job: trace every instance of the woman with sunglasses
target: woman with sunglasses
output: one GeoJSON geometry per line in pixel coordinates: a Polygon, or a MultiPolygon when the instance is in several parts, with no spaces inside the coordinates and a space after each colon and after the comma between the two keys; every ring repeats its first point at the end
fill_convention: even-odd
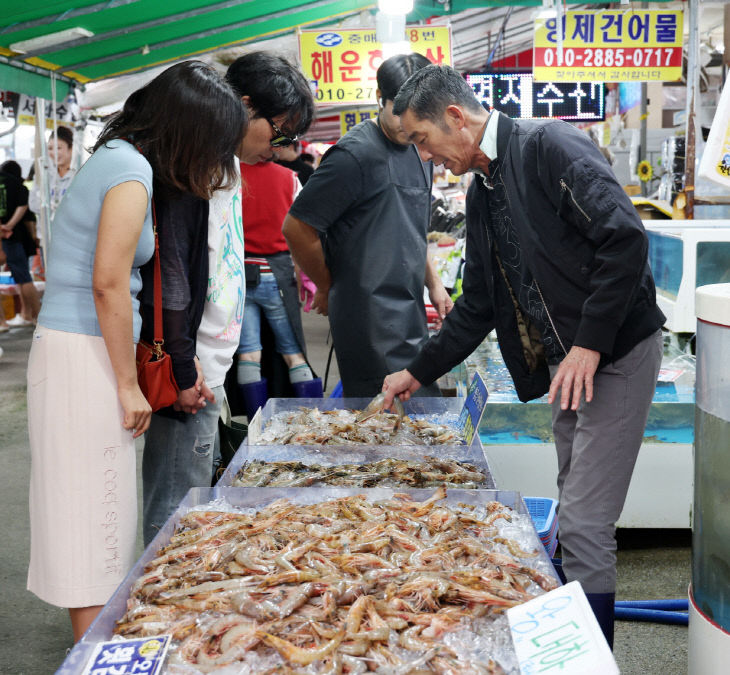
{"type": "Polygon", "coordinates": [[[234,151],[244,131],[246,118],[241,101],[209,66],[192,60],[172,66],[129,97],[121,110],[106,124],[89,160],[79,171],[55,214],[44,301],[30,352],[28,371],[28,417],[32,465],[30,491],[31,547],[28,588],[46,602],[69,609],[75,640],[79,640],[132,565],[135,550],[137,510],[135,439],[148,429],[151,410],[137,383],[134,346],[139,336],[141,322],[137,297],[141,284],[139,268],[153,255],[153,180],[171,190],[187,192],[206,199],[236,176],[234,151]]]}
{"type": "MultiPolygon", "coordinates": [[[[219,416],[224,394],[224,382],[239,344],[245,299],[244,242],[241,203],[241,187],[239,183],[228,190],[217,192],[210,201],[207,236],[208,252],[208,280],[201,320],[195,332],[196,352],[205,382],[211,393],[205,405],[182,415],[153,414],[149,430],[146,435],[143,461],[144,523],[143,528],[145,544],[149,543],[175,509],[190,487],[211,485],[219,416]]],[[[313,99],[307,80],[298,68],[281,57],[265,52],[252,52],[237,59],[228,69],[226,79],[245,106],[249,118],[247,130],[240,144],[233,146],[240,161],[252,165],[272,158],[276,147],[289,144],[311,124],[314,111],[313,99]]]]}

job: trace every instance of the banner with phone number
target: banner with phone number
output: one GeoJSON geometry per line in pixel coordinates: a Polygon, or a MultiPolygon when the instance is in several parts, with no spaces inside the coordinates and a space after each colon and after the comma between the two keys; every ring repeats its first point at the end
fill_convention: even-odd
{"type": "MultiPolygon", "coordinates": [[[[300,59],[305,76],[314,84],[317,105],[347,104],[372,104],[376,102],[376,72],[382,61],[382,44],[377,41],[375,29],[358,29],[330,31],[318,29],[300,30],[299,37],[300,59]]],[[[406,36],[413,52],[424,55],[434,63],[441,65],[451,65],[451,32],[449,26],[415,26],[406,28],[406,36]]]]}
{"type": "Polygon", "coordinates": [[[562,35],[560,37],[556,18],[538,18],[535,22],[533,57],[533,76],[538,81],[677,81],[682,77],[683,14],[681,10],[657,10],[627,9],[598,11],[569,11],[562,18],[562,35]]]}

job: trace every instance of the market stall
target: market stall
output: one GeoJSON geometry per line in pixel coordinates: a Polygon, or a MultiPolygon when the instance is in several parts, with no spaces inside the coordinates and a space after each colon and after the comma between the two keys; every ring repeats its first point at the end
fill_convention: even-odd
{"type": "MultiPolygon", "coordinates": [[[[253,422],[253,437],[243,444],[217,488],[193,488],[141,557],[80,643],[71,652],[57,673],[77,673],[92,663],[153,663],[153,653],[165,659],[166,674],[269,672],[287,666],[294,672],[363,672],[376,668],[409,671],[420,668],[449,672],[465,667],[488,673],[519,673],[523,657],[514,650],[525,620],[508,612],[561,587],[546,550],[550,543],[537,536],[533,514],[518,493],[484,488],[495,487],[477,434],[465,439],[458,418],[468,407],[455,398],[409,401],[406,418],[378,411],[375,424],[342,421],[353,405],[364,408],[362,400],[271,399],[253,422]],[[349,444],[329,445],[318,427],[322,417],[339,432],[362,423],[359,433],[382,433],[391,440],[395,421],[421,433],[423,445],[375,445],[351,439],[349,444]],[[308,445],[258,445],[288,429],[287,439],[298,433],[314,433],[321,442],[308,445]],[[296,481],[316,461],[316,480],[296,481]],[[282,462],[291,481],[277,483],[282,462]],[[386,480],[380,480],[376,467],[388,466],[386,480]],[[322,471],[341,479],[328,485],[322,471]],[[359,483],[358,472],[371,472],[359,483]]],[[[585,603],[579,623],[588,640],[581,656],[589,663],[611,658],[585,603]]],[[[548,614],[580,601],[581,592],[570,587],[548,614]]],[[[554,550],[555,509],[540,520],[552,533],[554,550]]],[[[549,658],[560,658],[556,645],[549,658]]]]}

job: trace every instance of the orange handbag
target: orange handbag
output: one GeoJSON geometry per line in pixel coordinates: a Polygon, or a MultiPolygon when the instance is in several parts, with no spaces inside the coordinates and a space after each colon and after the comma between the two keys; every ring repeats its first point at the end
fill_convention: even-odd
{"type": "Polygon", "coordinates": [[[152,200],[153,229],[155,240],[155,254],[153,287],[154,299],[154,309],[153,344],[140,340],[137,346],[136,355],[137,376],[139,387],[152,408],[153,412],[172,405],[177,399],[179,390],[174,378],[170,356],[163,350],[164,342],[163,336],[161,272],[157,223],[154,202],[152,200]]]}

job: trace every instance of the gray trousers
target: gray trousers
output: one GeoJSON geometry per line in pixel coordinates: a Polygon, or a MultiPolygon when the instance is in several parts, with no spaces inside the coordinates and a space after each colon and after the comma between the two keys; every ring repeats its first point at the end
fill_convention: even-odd
{"type": "MultiPolygon", "coordinates": [[[[663,352],[662,335],[659,331],[635,346],[627,355],[600,370],[594,377],[594,396],[590,404],[582,400],[577,411],[561,410],[559,393],[552,406],[553,431],[558,455],[559,525],[559,539],[562,549],[563,569],[568,581],[579,580],[587,593],[615,593],[616,575],[616,551],[615,524],[621,513],[643,437],[663,352]]],[[[558,366],[550,366],[551,377],[555,376],[558,366]]]]}

